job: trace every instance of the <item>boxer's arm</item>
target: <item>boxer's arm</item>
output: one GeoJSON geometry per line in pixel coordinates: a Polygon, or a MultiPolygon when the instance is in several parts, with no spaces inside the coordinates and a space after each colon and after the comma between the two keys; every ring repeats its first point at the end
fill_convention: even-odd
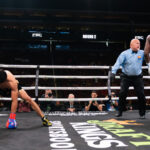
{"type": "Polygon", "coordinates": [[[7,81],[10,82],[14,82],[12,81],[18,82],[15,77],[10,71],[6,70],[5,71],[7,75],[7,81]]]}
{"type": "Polygon", "coordinates": [[[10,80],[9,84],[11,89],[11,96],[12,102],[11,109],[11,113],[16,113],[17,108],[18,104],[18,83],[16,82],[11,82],[10,80]]]}
{"type": "Polygon", "coordinates": [[[150,63],[150,55],[149,57],[150,51],[150,35],[148,35],[146,39],[146,41],[144,49],[144,55],[146,63],[150,63]]]}

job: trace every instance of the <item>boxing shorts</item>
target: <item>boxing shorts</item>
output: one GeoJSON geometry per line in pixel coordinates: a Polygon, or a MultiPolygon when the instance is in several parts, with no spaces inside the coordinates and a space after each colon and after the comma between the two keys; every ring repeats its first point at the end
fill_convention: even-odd
{"type": "Polygon", "coordinates": [[[22,87],[18,82],[18,91],[22,89],[22,87]]]}
{"type": "Polygon", "coordinates": [[[6,82],[7,76],[6,72],[0,69],[0,83],[3,83],[5,80],[6,82]]]}

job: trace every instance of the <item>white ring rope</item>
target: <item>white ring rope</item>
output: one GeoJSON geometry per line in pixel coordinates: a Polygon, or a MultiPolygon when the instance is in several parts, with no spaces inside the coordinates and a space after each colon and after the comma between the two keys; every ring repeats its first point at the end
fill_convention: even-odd
{"type": "MultiPolygon", "coordinates": [[[[42,69],[109,69],[109,66],[75,66],[61,65],[39,65],[39,68],[42,69]]],[[[37,65],[12,65],[0,64],[0,68],[30,68],[34,69],[32,68],[36,69],[37,67],[37,65]]],[[[142,69],[146,69],[149,67],[147,66],[142,66],[142,69]]]]}
{"type": "MultiPolygon", "coordinates": [[[[39,78],[44,78],[59,79],[108,79],[108,76],[62,76],[48,75],[39,75],[39,78]]],[[[34,78],[37,76],[33,75],[15,75],[16,78],[34,78]]]]}
{"type": "MultiPolygon", "coordinates": [[[[39,65],[39,68],[42,69],[109,69],[109,66],[70,66],[66,65],[68,66],[64,65],[39,65]]],[[[3,68],[30,68],[34,69],[35,68],[36,70],[37,66],[38,65],[10,65],[0,64],[0,67],[3,68]]]]}
{"type": "MultiPolygon", "coordinates": [[[[38,66],[40,70],[41,69],[108,69],[111,67],[109,66],[72,66],[54,65],[40,65],[42,66],[34,65],[10,65],[0,64],[0,68],[22,68],[33,69],[37,69],[38,66]]],[[[71,76],[65,76],[47,75],[39,75],[38,78],[44,78],[61,79],[108,79],[108,76],[71,76]]],[[[38,89],[36,90],[44,90],[48,89],[55,90],[106,90],[109,88],[107,87],[44,87],[38,86],[38,89]]],[[[38,98],[39,101],[69,101],[68,98],[55,98],[51,99],[43,98],[38,98]]],[[[37,78],[37,76],[35,75],[15,75],[16,78],[37,78]]],[[[87,101],[91,100],[91,98],[75,98],[74,101],[87,101]]],[[[36,88],[35,86],[31,86],[29,87],[23,87],[23,89],[28,90],[35,90],[36,88]]],[[[111,89],[114,90],[118,90],[121,88],[118,86],[111,86],[111,89]]],[[[135,100],[138,98],[136,97],[127,97],[127,100],[135,100]]],[[[110,100],[107,98],[97,98],[93,100],[110,100]]],[[[11,100],[11,98],[0,98],[0,100],[11,100]]],[[[143,76],[144,79],[150,79],[150,76],[143,76]]],[[[145,86],[144,89],[150,89],[150,86],[145,86]]],[[[147,66],[143,66],[142,69],[146,69],[148,68],[147,66]]],[[[150,99],[150,96],[146,96],[146,99],[150,99]]],[[[116,76],[116,79],[119,79],[120,77],[121,76],[116,76]]],[[[131,89],[135,89],[132,87],[128,88],[131,89]]],[[[114,98],[111,99],[118,99],[118,97],[114,98]]],[[[20,98],[17,100],[21,100],[20,98]]],[[[34,100],[37,98],[33,98],[34,100]]]]}
{"type": "MultiPolygon", "coordinates": [[[[44,87],[38,86],[38,90],[44,90],[48,89],[55,90],[106,90],[109,88],[107,87],[44,87]]],[[[30,86],[32,87],[22,87],[23,89],[28,90],[35,90],[35,86],[30,86]]],[[[111,89],[114,90],[118,90],[121,88],[118,86],[111,86],[111,89]]],[[[150,86],[145,86],[144,89],[148,90],[149,88],[150,90],[150,86]]],[[[131,90],[135,89],[133,87],[129,87],[130,91],[131,90]]]]}
{"type": "MultiPolygon", "coordinates": [[[[76,75],[72,76],[63,76],[49,75],[39,75],[39,78],[43,78],[58,79],[108,79],[108,76],[74,76],[76,75]]],[[[15,75],[16,78],[36,78],[36,75],[15,75]]],[[[150,76],[143,76],[144,79],[150,79],[150,76]]],[[[119,79],[120,79],[120,76],[117,76],[114,78],[119,79]]]]}
{"type": "Polygon", "coordinates": [[[0,64],[0,68],[23,68],[32,69],[36,69],[37,67],[37,65],[12,65],[0,64]]]}
{"type": "MultiPolygon", "coordinates": [[[[106,101],[110,99],[108,98],[75,98],[72,100],[71,98],[71,100],[67,98],[39,98],[38,101],[48,101],[46,102],[51,101],[63,101],[61,102],[66,101],[88,101],[92,100],[101,101],[106,101]]],[[[0,100],[3,101],[11,101],[11,98],[6,97],[4,98],[0,97],[0,100]]],[[[135,97],[127,97],[127,100],[136,100],[139,98],[135,97]]],[[[118,97],[114,97],[116,98],[112,98],[112,100],[117,100],[120,98],[118,97]]],[[[150,99],[150,96],[147,96],[144,98],[149,99],[150,99]]],[[[21,101],[23,99],[19,98],[18,97],[18,101],[21,101]]],[[[37,98],[32,98],[34,100],[37,98]]]]}

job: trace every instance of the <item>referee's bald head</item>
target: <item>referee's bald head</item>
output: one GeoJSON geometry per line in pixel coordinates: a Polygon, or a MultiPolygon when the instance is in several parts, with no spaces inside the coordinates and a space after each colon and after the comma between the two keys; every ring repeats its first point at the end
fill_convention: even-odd
{"type": "Polygon", "coordinates": [[[140,41],[137,39],[132,39],[130,43],[130,48],[134,51],[136,51],[140,49],[140,41]]]}

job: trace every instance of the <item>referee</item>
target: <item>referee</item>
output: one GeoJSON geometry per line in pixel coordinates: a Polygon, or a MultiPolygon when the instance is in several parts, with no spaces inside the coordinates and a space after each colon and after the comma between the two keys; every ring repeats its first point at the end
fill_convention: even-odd
{"type": "Polygon", "coordinates": [[[139,114],[141,119],[145,119],[146,103],[146,101],[144,93],[144,86],[142,72],[142,65],[144,58],[144,51],[142,50],[140,50],[140,41],[137,39],[132,39],[130,43],[130,49],[128,49],[122,52],[117,59],[117,60],[113,67],[112,66],[111,81],[113,81],[116,73],[120,66],[122,67],[122,73],[120,77],[121,81],[120,86],[121,87],[119,95],[118,114],[117,113],[116,117],[121,117],[123,113],[124,110],[126,110],[126,99],[129,87],[129,86],[133,86],[138,97],[139,103],[139,114]]]}

